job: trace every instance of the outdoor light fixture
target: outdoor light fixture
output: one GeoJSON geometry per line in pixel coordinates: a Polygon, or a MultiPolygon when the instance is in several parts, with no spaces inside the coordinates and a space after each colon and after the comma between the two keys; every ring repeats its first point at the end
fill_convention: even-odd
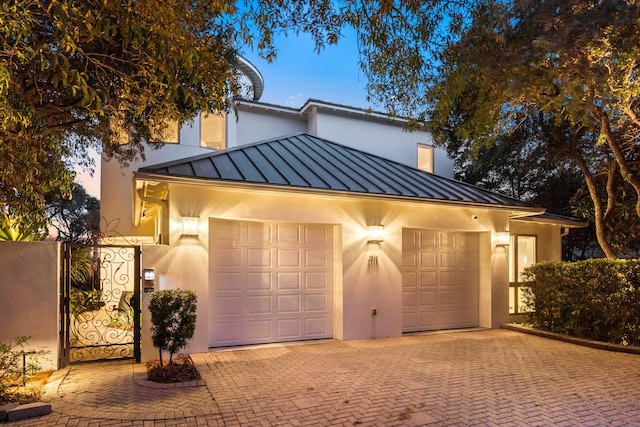
{"type": "Polygon", "coordinates": [[[143,287],[145,292],[152,292],[155,288],[155,278],[156,278],[154,269],[144,269],[143,272],[143,279],[144,287],[143,287]]]}
{"type": "Polygon", "coordinates": [[[381,243],[384,239],[384,225],[372,225],[367,227],[367,241],[370,243],[381,243]]]}
{"type": "Polygon", "coordinates": [[[495,238],[495,242],[496,246],[508,246],[510,243],[510,234],[507,230],[502,232],[497,232],[495,238]]]}
{"type": "Polygon", "coordinates": [[[155,279],[155,270],[153,269],[144,269],[143,274],[144,280],[147,281],[154,281],[155,279]]]}
{"type": "Polygon", "coordinates": [[[198,232],[199,218],[197,217],[192,217],[184,216],[181,218],[182,224],[182,236],[197,236],[198,232]]]}

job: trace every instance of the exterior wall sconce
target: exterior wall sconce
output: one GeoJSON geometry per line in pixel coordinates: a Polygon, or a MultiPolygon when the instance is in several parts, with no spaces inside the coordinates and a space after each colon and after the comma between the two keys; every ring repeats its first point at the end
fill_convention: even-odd
{"type": "Polygon", "coordinates": [[[182,226],[182,236],[193,236],[197,237],[198,235],[199,217],[190,217],[184,216],[181,218],[182,226]]]}
{"type": "Polygon", "coordinates": [[[156,278],[154,269],[144,269],[143,272],[143,276],[144,292],[151,292],[155,290],[155,280],[156,278]]]}
{"type": "Polygon", "coordinates": [[[510,234],[507,230],[502,232],[497,232],[495,238],[495,242],[496,246],[502,246],[504,247],[509,246],[510,242],[510,234]]]}
{"type": "Polygon", "coordinates": [[[370,243],[379,243],[384,241],[384,225],[373,225],[367,227],[367,241],[370,243]]]}

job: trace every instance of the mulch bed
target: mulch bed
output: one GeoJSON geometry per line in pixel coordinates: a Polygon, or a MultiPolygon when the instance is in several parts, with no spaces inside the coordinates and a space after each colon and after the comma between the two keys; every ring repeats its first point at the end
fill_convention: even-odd
{"type": "Polygon", "coordinates": [[[40,401],[42,387],[46,384],[48,379],[52,373],[50,370],[46,372],[40,372],[35,374],[26,382],[25,386],[20,385],[18,386],[10,386],[6,388],[4,392],[0,390],[0,405],[8,403],[15,403],[24,404],[40,401]]]}
{"type": "Polygon", "coordinates": [[[160,361],[156,360],[146,363],[147,371],[149,380],[160,383],[174,383],[192,381],[202,379],[193,362],[189,356],[180,356],[173,359],[171,363],[165,361],[164,365],[160,367],[160,361]]]}

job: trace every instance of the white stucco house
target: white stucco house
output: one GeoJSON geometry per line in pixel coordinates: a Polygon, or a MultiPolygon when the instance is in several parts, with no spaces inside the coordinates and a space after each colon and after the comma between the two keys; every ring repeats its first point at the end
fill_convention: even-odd
{"type": "Polygon", "coordinates": [[[119,220],[118,232],[142,244],[142,266],[155,272],[157,288],[192,288],[198,294],[198,325],[188,351],[205,351],[211,347],[329,338],[345,340],[399,336],[408,332],[471,327],[498,327],[521,309],[518,294],[519,271],[538,260],[561,260],[561,234],[581,224],[569,218],[545,214],[545,209],[453,180],[452,162],[441,149],[433,148],[428,130],[405,131],[406,119],[311,99],[298,109],[261,103],[262,77],[249,63],[243,62],[243,70],[253,88],[251,99],[237,101],[237,114],[203,117],[180,127],[161,150],[147,152],[147,160],[123,169],[115,162],[102,162],[101,210],[107,221],[119,220]]]}

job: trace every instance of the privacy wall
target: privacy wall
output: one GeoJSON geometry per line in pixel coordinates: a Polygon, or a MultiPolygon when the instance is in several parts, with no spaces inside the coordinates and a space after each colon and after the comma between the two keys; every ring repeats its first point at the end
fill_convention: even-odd
{"type": "Polygon", "coordinates": [[[43,364],[43,370],[59,369],[59,332],[60,324],[59,301],[59,285],[61,258],[61,245],[54,242],[0,242],[0,325],[0,341],[6,343],[20,336],[31,336],[23,350],[45,350],[47,354],[43,364]]]}

